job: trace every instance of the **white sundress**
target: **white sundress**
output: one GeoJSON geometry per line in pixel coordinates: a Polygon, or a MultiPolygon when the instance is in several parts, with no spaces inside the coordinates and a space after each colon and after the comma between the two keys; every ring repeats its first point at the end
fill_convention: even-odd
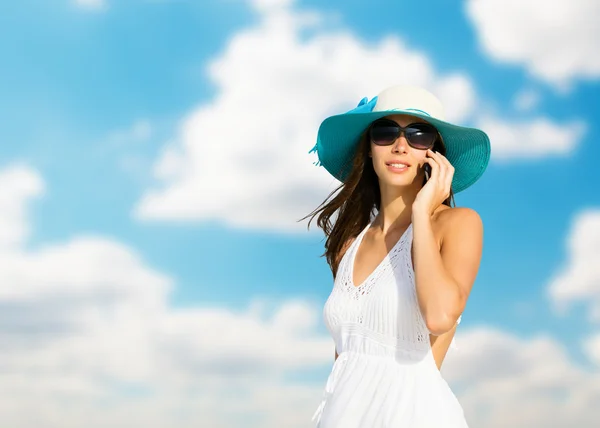
{"type": "Polygon", "coordinates": [[[467,424],[460,404],[437,368],[431,349],[429,333],[419,308],[416,295],[411,253],[412,241],[412,222],[388,254],[362,284],[355,286],[352,277],[355,255],[364,235],[372,223],[368,224],[349,247],[340,263],[332,291],[324,306],[323,315],[326,326],[334,340],[338,354],[326,383],[323,399],[312,419],[316,428],[466,428],[467,424]]]}

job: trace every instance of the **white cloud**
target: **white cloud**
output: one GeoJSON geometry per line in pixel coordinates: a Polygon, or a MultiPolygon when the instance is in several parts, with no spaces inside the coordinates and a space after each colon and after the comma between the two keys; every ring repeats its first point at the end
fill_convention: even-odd
{"type": "MultiPolygon", "coordinates": [[[[259,13],[260,21],[256,26],[237,33],[219,56],[207,65],[208,77],[217,90],[214,99],[197,107],[182,120],[175,138],[165,146],[155,165],[156,184],[144,193],[134,209],[135,218],[146,220],[190,221],[217,220],[230,226],[287,232],[304,232],[307,222],[295,222],[316,208],[338,183],[323,169],[312,165],[316,157],[307,153],[314,144],[319,123],[325,116],[353,108],[362,97],[375,95],[386,86],[405,82],[429,87],[444,103],[450,120],[459,123],[473,122],[491,135],[493,160],[529,159],[550,156],[565,156],[576,147],[586,127],[576,120],[560,125],[543,116],[508,124],[496,115],[485,115],[479,105],[474,86],[468,76],[461,74],[443,75],[436,71],[427,56],[410,48],[398,36],[388,36],[374,42],[365,42],[349,31],[326,31],[327,16],[313,12],[299,12],[290,8],[291,1],[257,1],[252,3],[259,13]]],[[[526,93],[519,97],[518,104],[531,109],[538,101],[533,93],[526,93]]]]}
{"type": "Polygon", "coordinates": [[[551,156],[568,156],[577,148],[583,137],[587,128],[584,122],[578,121],[572,121],[565,123],[556,123],[546,118],[540,117],[528,120],[519,120],[505,121],[496,117],[483,115],[476,124],[488,134],[492,143],[492,159],[502,161],[519,159],[528,160],[551,156]]]}
{"type": "Polygon", "coordinates": [[[584,341],[583,346],[584,351],[590,361],[593,361],[600,368],[600,334],[597,334],[584,341]]]}
{"type": "Polygon", "coordinates": [[[272,10],[279,9],[291,6],[294,2],[294,0],[251,0],[250,2],[257,10],[262,11],[267,11],[272,10]]]}
{"type": "Polygon", "coordinates": [[[345,31],[326,31],[326,17],[315,13],[292,12],[286,6],[289,2],[277,2],[266,8],[267,2],[258,2],[261,21],[257,26],[243,31],[232,37],[224,52],[208,65],[208,76],[217,89],[213,102],[200,105],[183,119],[176,140],[165,148],[156,165],[155,174],[160,184],[144,194],[135,211],[138,218],[180,220],[217,219],[230,225],[241,227],[271,229],[282,231],[305,230],[306,223],[298,224],[296,220],[313,210],[332,189],[336,181],[323,170],[311,164],[317,158],[307,153],[315,142],[319,123],[327,115],[353,108],[363,96],[373,97],[386,86],[399,83],[411,83],[429,87],[446,103],[449,120],[464,121],[471,115],[475,102],[475,92],[469,78],[461,74],[440,75],[425,55],[411,49],[397,36],[389,36],[370,44],[345,31]]]}
{"type": "Polygon", "coordinates": [[[549,296],[560,311],[569,307],[572,303],[579,302],[589,305],[589,320],[600,322],[600,265],[598,261],[600,257],[600,209],[589,209],[581,212],[574,219],[567,238],[567,259],[555,275],[548,288],[549,296]]]}
{"type": "Polygon", "coordinates": [[[40,195],[44,189],[44,185],[40,178],[27,167],[20,165],[15,165],[0,171],[0,254],[6,247],[11,248],[22,243],[29,235],[29,226],[27,214],[27,205],[30,199],[40,195]]]}
{"type": "Polygon", "coordinates": [[[532,89],[527,89],[519,92],[516,95],[513,102],[516,110],[523,112],[529,111],[536,107],[540,102],[541,96],[539,92],[532,89]]]}
{"type": "MultiPolygon", "coordinates": [[[[321,398],[328,370],[333,362],[333,340],[316,330],[322,322],[322,306],[299,298],[281,302],[257,299],[241,310],[203,305],[177,309],[168,305],[173,279],[150,268],[136,252],[122,243],[99,236],[76,236],[67,241],[32,247],[23,235],[0,253],[0,343],[4,352],[0,353],[0,412],[6,425],[18,428],[135,427],[157,428],[206,426],[228,428],[306,427],[321,398]],[[323,370],[323,377],[310,381],[301,375],[311,371],[323,370]]],[[[472,426],[499,427],[594,427],[599,416],[600,384],[599,373],[587,371],[573,363],[561,345],[545,335],[525,340],[495,329],[477,328],[458,332],[459,351],[450,351],[442,371],[456,392],[472,426]]],[[[5,193],[2,206],[27,218],[28,197],[41,194],[43,183],[37,172],[22,166],[0,171],[0,177],[13,177],[0,182],[22,190],[5,193]]],[[[588,339],[583,347],[592,360],[598,361],[599,338],[588,339]]],[[[594,237],[577,245],[578,251],[594,249],[594,237]]],[[[595,227],[593,220],[581,220],[583,227],[595,227]]],[[[12,218],[0,210],[0,218],[12,218]]]]}
{"type": "Polygon", "coordinates": [[[575,426],[592,428],[596,426],[600,416],[600,409],[595,405],[600,399],[600,374],[596,371],[591,372],[578,366],[571,360],[564,347],[549,337],[541,336],[525,339],[521,339],[497,329],[480,327],[458,333],[461,350],[449,353],[441,371],[457,393],[470,426],[492,428],[509,426],[515,428],[538,428],[575,426]]]}
{"type": "Polygon", "coordinates": [[[600,3],[596,0],[554,0],[550,8],[547,2],[539,0],[467,0],[466,11],[474,26],[481,46],[485,53],[496,60],[525,67],[531,75],[564,89],[576,79],[596,79],[600,77],[600,57],[596,54],[600,48],[600,28],[597,24],[597,18],[600,14],[600,3]]]}
{"type": "Polygon", "coordinates": [[[107,6],[107,4],[105,0],[74,0],[75,5],[83,9],[97,11],[104,10],[107,6]]]}
{"type": "Polygon", "coordinates": [[[0,411],[4,424],[22,428],[132,426],[171,427],[176,419],[180,427],[192,427],[205,422],[210,426],[242,426],[228,421],[232,415],[241,420],[257,408],[269,413],[267,426],[279,426],[288,418],[297,416],[296,426],[303,426],[301,412],[307,421],[320,398],[320,389],[312,385],[283,384],[283,376],[301,370],[318,368],[332,360],[332,340],[314,332],[318,317],[313,305],[303,301],[288,301],[275,306],[263,300],[251,305],[247,312],[207,307],[171,308],[167,303],[173,286],[173,279],[150,268],[134,250],[112,239],[88,234],[73,237],[67,241],[34,246],[28,243],[28,207],[31,198],[41,196],[45,184],[37,172],[25,166],[16,166],[0,171],[0,218],[5,228],[19,233],[3,233],[0,250],[0,344],[3,350],[0,356],[0,411]],[[245,399],[222,405],[236,395],[243,397],[254,395],[252,410],[245,399]],[[178,421],[174,413],[188,416],[178,421]],[[272,406],[274,402],[282,407],[278,412],[272,406]]]}

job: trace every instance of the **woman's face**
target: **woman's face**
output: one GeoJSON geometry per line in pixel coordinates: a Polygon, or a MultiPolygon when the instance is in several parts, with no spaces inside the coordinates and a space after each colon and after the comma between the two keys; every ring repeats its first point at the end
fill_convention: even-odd
{"type": "MultiPolygon", "coordinates": [[[[370,151],[372,158],[374,170],[379,178],[380,182],[402,187],[416,185],[420,187],[423,182],[424,176],[423,167],[425,163],[426,154],[426,150],[413,148],[408,143],[405,135],[403,131],[398,139],[396,139],[393,144],[386,146],[377,145],[370,141],[370,151]]],[[[387,116],[386,119],[390,119],[397,123],[402,127],[415,123],[428,123],[421,118],[400,114],[387,116]]]]}

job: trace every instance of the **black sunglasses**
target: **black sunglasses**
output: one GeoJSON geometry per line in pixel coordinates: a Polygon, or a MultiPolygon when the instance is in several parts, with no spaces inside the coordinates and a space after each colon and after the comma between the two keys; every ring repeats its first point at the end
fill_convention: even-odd
{"type": "Polygon", "coordinates": [[[372,123],[369,129],[369,135],[370,141],[377,145],[382,146],[392,145],[401,135],[403,131],[407,141],[410,146],[416,149],[424,150],[433,148],[434,144],[439,136],[437,129],[432,125],[428,123],[413,123],[403,127],[394,121],[389,119],[378,119],[372,123]]]}

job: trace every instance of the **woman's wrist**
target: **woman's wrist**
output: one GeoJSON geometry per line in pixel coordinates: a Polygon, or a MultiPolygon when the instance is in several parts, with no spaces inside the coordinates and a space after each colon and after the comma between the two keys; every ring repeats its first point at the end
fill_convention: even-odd
{"type": "Polygon", "coordinates": [[[414,221],[419,222],[424,219],[426,220],[430,220],[431,218],[431,214],[428,209],[425,208],[418,205],[413,205],[411,219],[413,223],[416,222],[414,221]]]}

